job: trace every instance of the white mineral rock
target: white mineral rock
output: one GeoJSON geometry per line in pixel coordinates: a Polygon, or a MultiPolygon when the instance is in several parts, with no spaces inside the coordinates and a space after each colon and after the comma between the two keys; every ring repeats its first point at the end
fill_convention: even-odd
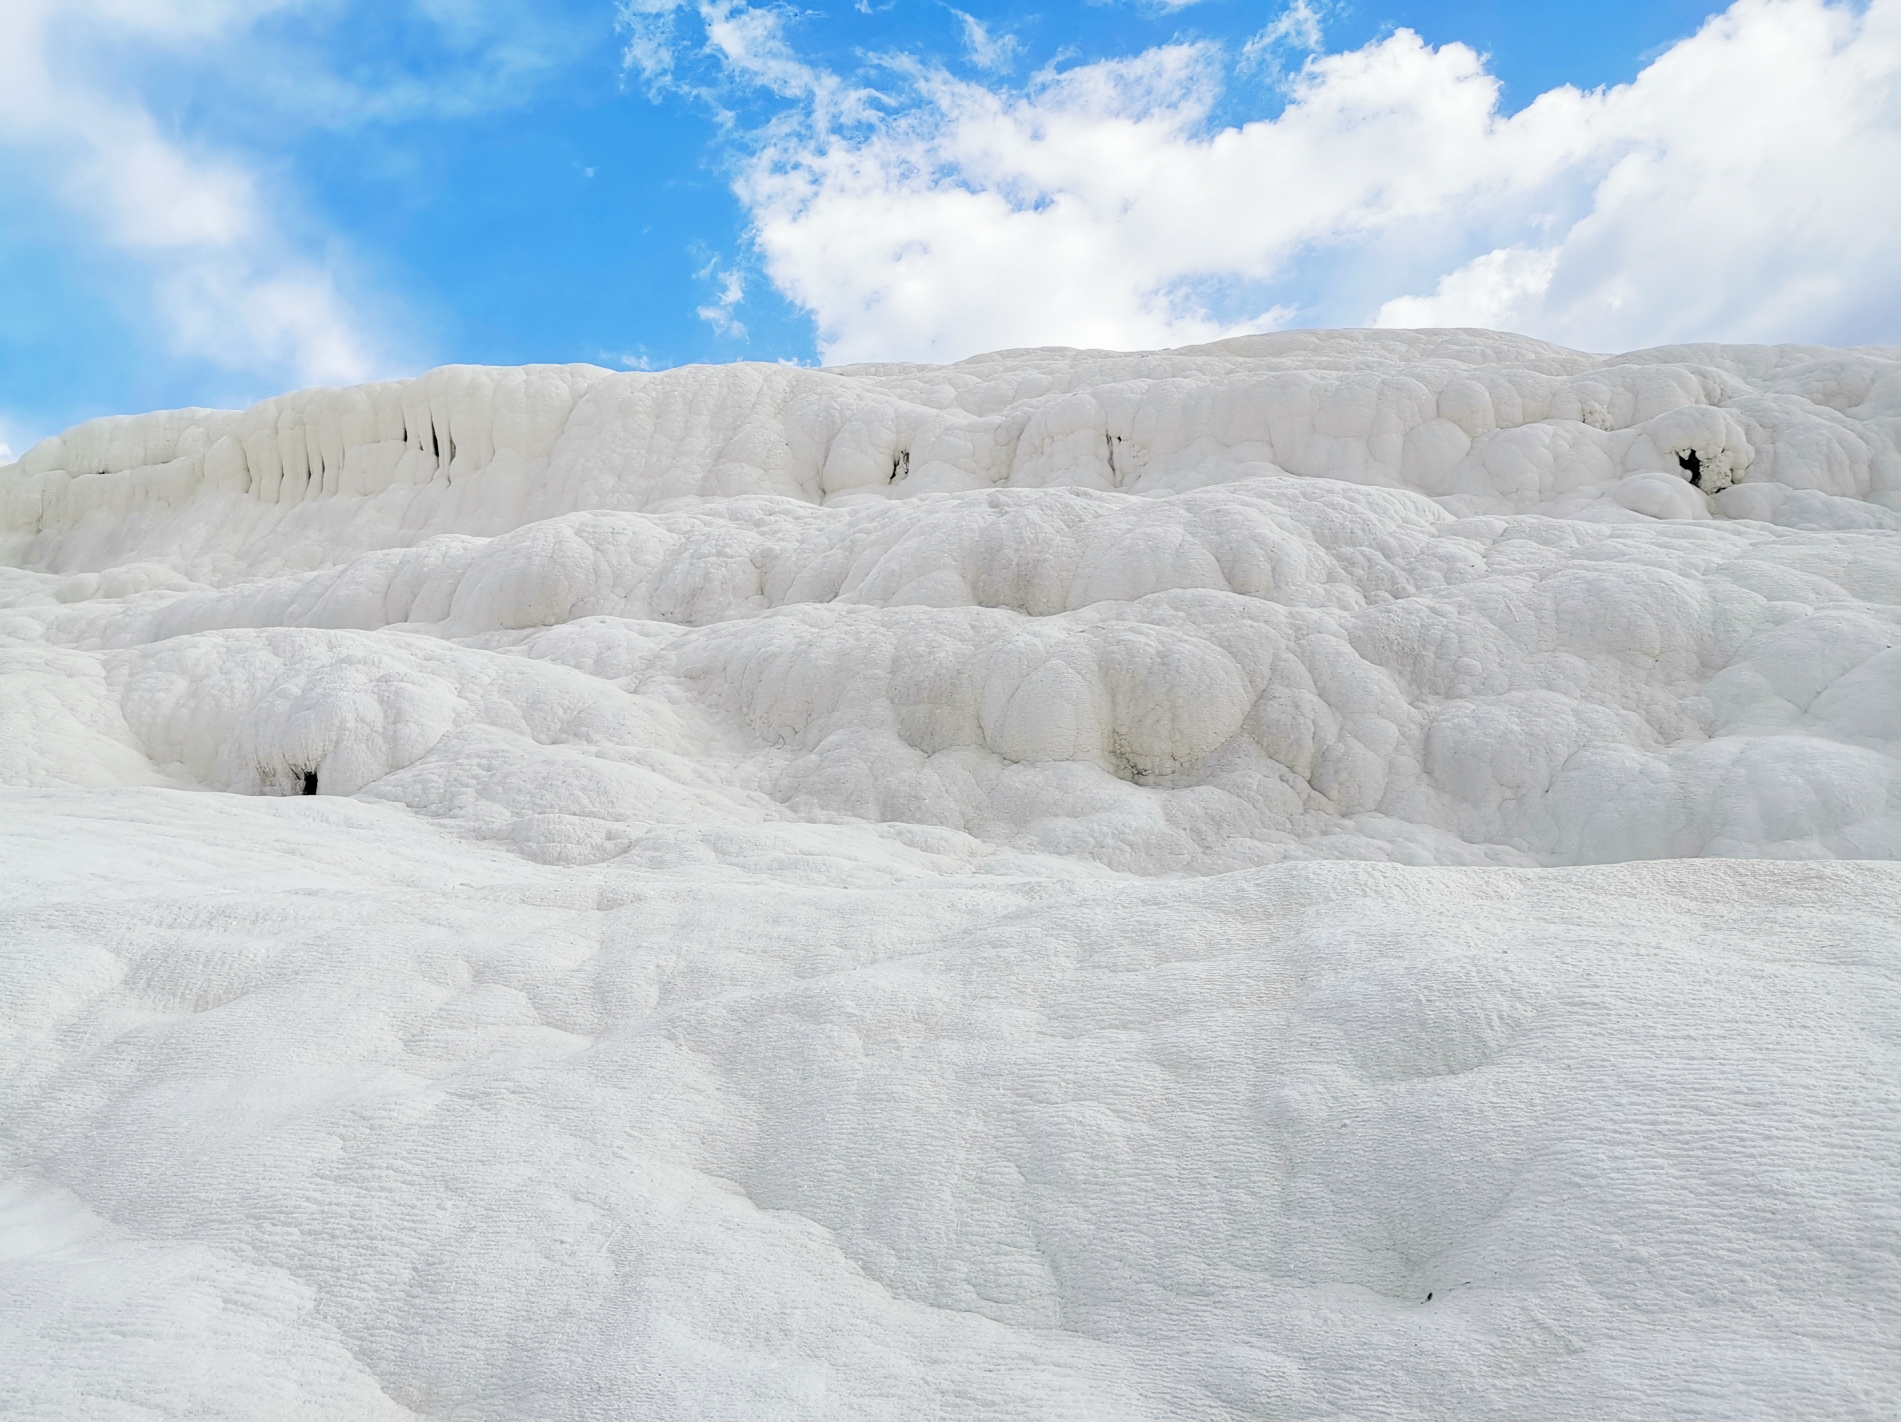
{"type": "Polygon", "coordinates": [[[1880,1418],[1901,1385],[1901,866],[1901,803],[1901,350],[1691,346],[1603,358],[1480,330],[1263,335],[1167,353],[1011,351],[947,366],[440,369],[415,380],[82,424],[0,469],[0,1417],[67,1418],[1880,1418]]]}

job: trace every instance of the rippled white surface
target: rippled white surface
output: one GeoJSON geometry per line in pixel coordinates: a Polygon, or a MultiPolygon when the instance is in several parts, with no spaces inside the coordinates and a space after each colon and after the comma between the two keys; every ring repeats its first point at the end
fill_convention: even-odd
{"type": "Polygon", "coordinates": [[[442,370],[410,382],[81,425],[0,472],[0,752],[5,1048],[0,1407],[23,1416],[833,1417],[1878,1416],[1901,1382],[1900,1092],[1901,833],[1901,351],[1690,347],[1602,359],[1482,331],[1267,336],[1160,354],[1015,351],[947,367],[442,370]]]}

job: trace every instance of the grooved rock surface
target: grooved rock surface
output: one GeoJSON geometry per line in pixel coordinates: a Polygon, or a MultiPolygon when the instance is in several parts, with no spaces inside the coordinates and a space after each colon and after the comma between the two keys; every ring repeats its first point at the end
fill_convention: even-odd
{"type": "Polygon", "coordinates": [[[1486,331],[1288,333],[1158,354],[1010,351],[945,367],[438,370],[411,381],[82,424],[0,472],[0,1417],[571,1418],[1884,1417],[1901,1385],[1901,352],[1695,346],[1599,358],[1486,331]]]}

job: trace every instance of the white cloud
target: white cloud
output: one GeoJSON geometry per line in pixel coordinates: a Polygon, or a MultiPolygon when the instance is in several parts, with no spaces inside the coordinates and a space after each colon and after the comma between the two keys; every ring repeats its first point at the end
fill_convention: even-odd
{"type": "Polygon", "coordinates": [[[1464,326],[1511,329],[1521,324],[1528,306],[1537,302],[1549,288],[1559,255],[1556,249],[1509,247],[1485,253],[1441,278],[1432,297],[1403,296],[1386,302],[1380,308],[1376,325],[1402,328],[1464,326]]]}
{"type": "MultiPolygon", "coordinates": [[[[1208,45],[1179,45],[1036,77],[1022,90],[986,87],[937,72],[914,74],[907,102],[842,123],[815,108],[772,129],[738,183],[768,276],[816,318],[826,359],[948,358],[999,346],[1053,342],[1130,347],[1198,340],[1299,317],[1339,322],[1444,320],[1509,326],[1592,348],[1621,348],[1676,339],[1860,339],[1901,326],[1901,269],[1890,250],[1901,216],[1901,0],[1873,0],[1861,10],[1817,0],[1741,0],[1726,14],[1658,57],[1634,83],[1605,91],[1554,90],[1511,117],[1498,111],[1499,86],[1467,46],[1430,47],[1405,30],[1353,52],[1312,57],[1292,80],[1280,116],[1231,128],[1209,124],[1231,57],[1208,45]]],[[[1297,3],[1264,32],[1263,45],[1318,40],[1318,11],[1297,3]]]]}
{"type": "Polygon", "coordinates": [[[712,301],[696,308],[697,317],[712,326],[720,335],[744,341],[748,334],[745,325],[736,318],[735,311],[744,299],[745,290],[743,274],[736,268],[723,266],[718,255],[706,254],[705,264],[695,274],[697,279],[715,284],[718,292],[712,301]]]}
{"type": "Polygon", "coordinates": [[[813,126],[770,143],[740,184],[770,276],[791,298],[816,314],[827,359],[943,358],[990,347],[1048,342],[1125,347],[1201,340],[1270,324],[1264,309],[1224,320],[1203,297],[1208,281],[1268,281],[1307,243],[1341,238],[1436,208],[1448,191],[1469,187],[1499,166],[1481,147],[1497,92],[1471,52],[1457,45],[1434,52],[1405,32],[1366,50],[1314,62],[1281,119],[1208,134],[1205,119],[1219,92],[1221,55],[1208,46],[1182,45],[1039,77],[1024,95],[1005,94],[939,74],[922,78],[920,106],[857,132],[813,126]]]}
{"type": "Polygon", "coordinates": [[[677,61],[675,12],[681,8],[680,0],[622,0],[617,10],[617,26],[626,37],[622,52],[622,71],[637,73],[645,83],[650,97],[657,101],[672,82],[677,61]]]}
{"type": "MultiPolygon", "coordinates": [[[[421,66],[400,56],[337,58],[324,38],[337,7],[307,0],[0,0],[0,149],[7,161],[8,200],[67,218],[73,245],[137,294],[158,330],[129,330],[128,341],[233,371],[237,390],[361,380],[387,369],[396,321],[357,308],[335,275],[348,254],[297,211],[297,200],[244,145],[265,150],[287,134],[316,125],[348,129],[388,120],[461,117],[515,103],[577,47],[581,28],[541,14],[531,0],[411,0],[411,15],[430,26],[431,58],[421,66]],[[188,79],[195,128],[224,136],[208,144],[172,120],[160,122],[142,94],[150,83],[177,85],[188,79]]],[[[396,301],[383,294],[369,310],[385,313],[396,301]]]]}
{"type": "Polygon", "coordinates": [[[43,0],[9,0],[3,15],[10,51],[5,85],[0,87],[0,143],[14,150],[43,186],[39,193],[14,192],[12,200],[51,202],[85,225],[80,239],[128,255],[144,272],[172,354],[203,358],[225,367],[313,383],[359,381],[374,372],[371,343],[325,269],[296,255],[275,224],[253,174],[231,155],[197,149],[162,132],[138,99],[84,63],[56,61],[60,27],[106,25],[171,43],[209,41],[226,27],[246,24],[276,5],[229,3],[47,3],[43,0]]]}
{"type": "Polygon", "coordinates": [[[374,377],[378,368],[355,314],[339,295],[329,274],[296,260],[252,263],[243,251],[226,248],[176,263],[155,282],[156,305],[168,320],[177,348],[233,366],[287,371],[303,384],[348,384],[374,377]]]}
{"type": "Polygon", "coordinates": [[[989,27],[972,15],[952,7],[951,12],[962,24],[967,55],[972,63],[983,70],[1000,71],[1009,69],[1020,49],[1019,41],[1012,35],[994,33],[989,27]]]}
{"type": "Polygon", "coordinates": [[[787,98],[810,94],[826,86],[828,77],[799,60],[784,35],[784,12],[775,8],[755,8],[734,0],[706,0],[697,8],[706,30],[708,50],[719,58],[729,73],[787,98]]]}
{"type": "Polygon", "coordinates": [[[1277,66],[1276,55],[1283,47],[1312,53],[1319,50],[1323,42],[1321,15],[1307,0],[1294,0],[1259,32],[1244,43],[1240,54],[1243,67],[1261,64],[1277,66]]]}
{"type": "Polygon", "coordinates": [[[1591,136],[1589,210],[1540,252],[1488,251],[1445,277],[1430,298],[1401,297],[1380,307],[1379,324],[1464,323],[1483,320],[1602,350],[1694,339],[1864,341],[1901,336],[1901,271],[1891,240],[1901,225],[1901,2],[1876,0],[1861,13],[1804,0],[1746,0],[1661,56],[1633,84],[1579,100],[1579,130],[1591,136]]]}
{"type": "Polygon", "coordinates": [[[628,38],[622,49],[622,70],[639,74],[656,100],[669,88],[707,98],[715,97],[709,89],[680,81],[674,75],[682,62],[677,17],[688,10],[700,21],[704,40],[691,57],[707,57],[717,64],[725,80],[755,87],[784,98],[821,98],[841,88],[834,76],[801,62],[784,34],[785,10],[750,6],[739,0],[703,0],[693,5],[684,0],[619,0],[616,23],[628,38]]]}

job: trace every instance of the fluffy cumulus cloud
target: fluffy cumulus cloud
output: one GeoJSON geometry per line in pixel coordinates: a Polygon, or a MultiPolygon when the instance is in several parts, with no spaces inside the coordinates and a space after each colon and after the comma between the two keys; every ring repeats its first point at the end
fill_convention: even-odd
{"type": "Polygon", "coordinates": [[[1901,273],[1888,250],[1901,198],[1901,1],[1741,0],[1622,86],[1586,93],[1562,87],[1509,115],[1480,56],[1459,43],[1434,49],[1405,29],[1352,52],[1312,55],[1282,82],[1286,104],[1276,116],[1229,127],[1211,118],[1232,84],[1272,82],[1290,47],[1320,43],[1316,11],[1298,4],[1240,53],[1192,43],[1036,75],[1020,88],[895,64],[903,95],[884,109],[812,103],[769,128],[738,179],[767,275],[814,316],[827,360],[955,357],[985,349],[1052,342],[1127,348],[1182,343],[1287,324],[1483,325],[1516,329],[1588,348],[1621,349],[1680,339],[1867,341],[1901,317],[1901,273]]]}
{"type": "Polygon", "coordinates": [[[1892,259],[1892,239],[1901,205],[1901,4],[1877,0],[1861,12],[1809,0],[1745,0],[1663,55],[1630,85],[1552,105],[1554,114],[1526,113],[1523,125],[1550,161],[1555,180],[1591,180],[1590,210],[1542,244],[1504,247],[1483,253],[1441,279],[1431,293],[1387,301],[1377,316],[1383,325],[1488,324],[1530,330],[1578,345],[1606,348],[1714,336],[1735,340],[1806,339],[1852,343],[1892,332],[1901,313],[1901,270],[1892,259]],[[1552,131],[1562,126],[1583,140],[1565,157],[1552,131]]]}
{"type": "Polygon", "coordinates": [[[212,44],[282,6],[279,0],[227,0],[223,3],[9,0],[0,16],[10,42],[6,84],[0,86],[0,144],[12,150],[24,179],[78,222],[80,241],[98,244],[131,261],[147,282],[150,304],[164,327],[172,353],[248,370],[274,370],[304,383],[364,379],[373,369],[372,343],[323,265],[299,254],[275,221],[253,170],[232,154],[195,146],[163,128],[139,98],[72,41],[77,33],[113,36],[121,45],[176,48],[212,44]]]}

